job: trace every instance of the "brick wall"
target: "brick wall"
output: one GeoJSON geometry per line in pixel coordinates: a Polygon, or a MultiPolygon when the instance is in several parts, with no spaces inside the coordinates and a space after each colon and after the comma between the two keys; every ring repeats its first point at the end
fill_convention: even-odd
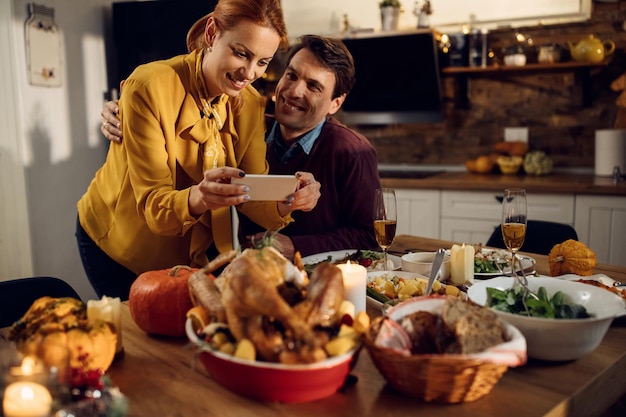
{"type": "MultiPolygon", "coordinates": [[[[594,130],[614,127],[618,110],[615,101],[620,92],[611,91],[610,84],[626,71],[626,31],[621,27],[626,18],[626,0],[615,3],[595,3],[591,21],[577,24],[516,29],[532,38],[535,45],[551,42],[567,45],[568,40],[575,44],[589,33],[601,39],[614,41],[617,47],[609,65],[592,71],[593,100],[590,107],[582,107],[581,82],[574,72],[518,74],[494,79],[486,78],[471,78],[469,87],[470,107],[465,109],[455,106],[455,77],[443,77],[446,121],[436,124],[409,124],[382,126],[352,126],[368,137],[378,150],[380,163],[451,165],[461,164],[469,157],[490,153],[494,143],[503,139],[504,127],[522,126],[529,127],[529,142],[531,149],[543,149],[550,153],[558,167],[594,167],[594,130]]],[[[489,33],[489,45],[497,52],[512,42],[513,30],[499,30],[489,33]]]]}

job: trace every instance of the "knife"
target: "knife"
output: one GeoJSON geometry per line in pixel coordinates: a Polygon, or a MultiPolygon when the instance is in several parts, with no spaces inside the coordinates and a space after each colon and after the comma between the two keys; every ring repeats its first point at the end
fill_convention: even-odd
{"type": "Polygon", "coordinates": [[[445,249],[441,248],[437,250],[432,266],[427,286],[425,293],[425,296],[428,296],[432,290],[433,285],[437,275],[438,275],[440,269],[445,255],[445,249]]]}

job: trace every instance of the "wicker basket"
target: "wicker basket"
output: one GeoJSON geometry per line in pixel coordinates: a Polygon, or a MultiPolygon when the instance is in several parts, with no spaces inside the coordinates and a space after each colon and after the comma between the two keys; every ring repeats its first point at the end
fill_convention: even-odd
{"type": "Polygon", "coordinates": [[[379,347],[374,344],[375,339],[381,324],[381,318],[377,318],[372,324],[365,338],[365,345],[376,367],[390,385],[404,395],[429,402],[450,403],[456,403],[474,401],[489,393],[502,376],[507,370],[509,366],[474,359],[465,358],[460,355],[420,355],[404,356],[389,349],[379,347]]]}

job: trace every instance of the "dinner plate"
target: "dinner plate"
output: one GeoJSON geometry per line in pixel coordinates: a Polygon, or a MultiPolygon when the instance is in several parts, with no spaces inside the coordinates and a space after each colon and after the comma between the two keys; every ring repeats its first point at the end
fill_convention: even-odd
{"type": "MultiPolygon", "coordinates": [[[[331,262],[335,262],[339,261],[356,252],[357,252],[357,249],[344,249],[346,250],[333,251],[325,252],[307,256],[302,258],[303,265],[307,265],[316,264],[328,260],[331,262]]],[[[401,257],[393,255],[388,255],[388,261],[392,261],[394,270],[400,269],[401,265],[401,257]]],[[[368,271],[382,270],[369,267],[367,267],[368,271]]]]}
{"type": "Polygon", "coordinates": [[[584,276],[573,274],[566,274],[564,275],[558,276],[558,278],[573,281],[577,281],[581,279],[588,280],[593,280],[598,281],[605,285],[612,286],[617,282],[613,279],[603,274],[597,274],[589,276],[584,276]]]}
{"type": "Polygon", "coordinates": [[[582,276],[574,274],[566,274],[558,277],[558,278],[572,281],[587,280],[591,280],[596,281],[608,287],[609,288],[604,288],[612,292],[621,297],[626,301],[626,293],[624,287],[614,287],[615,282],[617,281],[603,274],[597,274],[589,276],[582,276]]]}
{"type": "MultiPolygon", "coordinates": [[[[531,275],[536,273],[535,268],[536,260],[530,256],[522,255],[517,254],[516,256],[521,262],[524,271],[526,275],[531,275]]],[[[504,274],[510,274],[510,267],[505,267],[502,273],[499,271],[491,273],[475,273],[474,277],[478,279],[486,279],[501,276],[504,274]]],[[[503,249],[495,250],[497,249],[482,248],[482,254],[490,254],[497,251],[507,251],[503,249]]]]}

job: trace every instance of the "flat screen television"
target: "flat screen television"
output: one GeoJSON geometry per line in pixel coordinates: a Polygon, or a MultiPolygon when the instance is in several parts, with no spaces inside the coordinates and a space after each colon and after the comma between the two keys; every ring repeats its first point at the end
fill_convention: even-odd
{"type": "Polygon", "coordinates": [[[110,87],[116,88],[121,80],[125,79],[138,65],[157,60],[166,59],[187,52],[186,41],[187,32],[196,21],[213,10],[218,0],[159,0],[157,1],[138,1],[116,2],[112,3],[112,31],[115,65],[111,72],[112,76],[109,80],[110,87]]]}
{"type": "Polygon", "coordinates": [[[430,31],[418,31],[391,35],[373,35],[342,39],[354,58],[356,70],[356,83],[343,105],[339,116],[344,123],[349,124],[434,123],[443,121],[444,116],[442,91],[438,59],[438,49],[434,34],[430,31]]]}

